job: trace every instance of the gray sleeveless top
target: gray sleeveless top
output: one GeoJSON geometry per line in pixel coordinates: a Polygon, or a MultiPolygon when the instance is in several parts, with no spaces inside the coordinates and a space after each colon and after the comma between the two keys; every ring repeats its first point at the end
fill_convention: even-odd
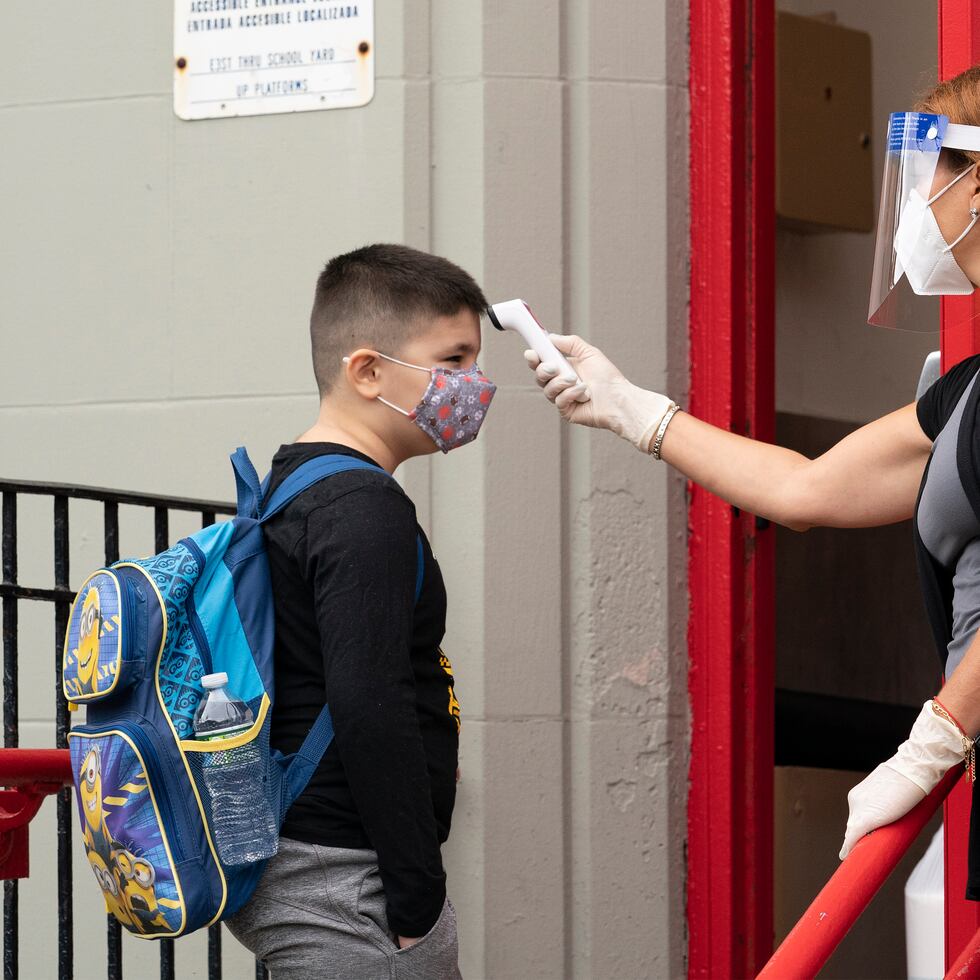
{"type": "Polygon", "coordinates": [[[933,454],[926,480],[922,490],[916,520],[920,537],[929,554],[953,574],[952,638],[948,645],[946,676],[951,676],[980,627],[980,525],[964,490],[957,467],[957,449],[960,426],[966,404],[977,380],[976,374],[959,400],[952,414],[934,442],[933,454]]]}

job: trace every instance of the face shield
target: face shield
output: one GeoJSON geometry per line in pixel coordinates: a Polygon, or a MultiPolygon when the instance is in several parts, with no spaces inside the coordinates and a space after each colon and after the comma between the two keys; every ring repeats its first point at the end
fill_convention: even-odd
{"type": "Polygon", "coordinates": [[[868,319],[872,325],[920,331],[938,330],[938,296],[971,294],[975,288],[953,258],[952,250],[973,228],[978,216],[974,212],[964,213],[963,227],[949,243],[942,236],[931,206],[961,179],[966,177],[975,167],[961,168],[936,181],[941,149],[980,151],[980,127],[952,124],[942,115],[909,112],[890,115],[878,220],[868,319]]]}

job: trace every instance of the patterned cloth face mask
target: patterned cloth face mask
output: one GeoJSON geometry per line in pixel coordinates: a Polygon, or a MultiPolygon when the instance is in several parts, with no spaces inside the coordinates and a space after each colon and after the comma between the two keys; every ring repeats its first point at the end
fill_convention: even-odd
{"type": "Polygon", "coordinates": [[[378,353],[381,357],[394,363],[430,374],[430,382],[415,409],[409,412],[378,396],[379,401],[410,419],[433,440],[443,454],[473,441],[477,436],[496,391],[496,385],[486,377],[475,363],[469,369],[424,368],[378,353]]]}

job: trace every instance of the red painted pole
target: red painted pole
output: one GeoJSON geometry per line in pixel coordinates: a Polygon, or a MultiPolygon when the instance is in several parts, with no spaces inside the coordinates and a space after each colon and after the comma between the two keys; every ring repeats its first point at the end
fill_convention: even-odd
{"type": "Polygon", "coordinates": [[[946,973],[946,980],[980,980],[980,930],[979,928],[963,951],[946,973]]]}
{"type": "Polygon", "coordinates": [[[903,818],[870,834],[856,845],[810,906],[758,976],[758,980],[810,980],[817,974],[962,776],[964,771],[960,765],[950,770],[933,792],[903,818]]]}
{"type": "Polygon", "coordinates": [[[30,784],[48,784],[67,785],[72,782],[69,751],[62,749],[29,749],[9,748],[0,750],[0,786],[12,787],[30,784]]]}
{"type": "MultiPolygon", "coordinates": [[[[975,934],[980,923],[980,906],[965,899],[970,812],[973,789],[964,781],[953,791],[945,807],[945,885],[946,899],[945,936],[947,969],[975,934]]],[[[938,0],[938,57],[939,78],[945,81],[980,61],[980,0],[938,0]]],[[[980,304],[975,295],[944,297],[941,304],[941,343],[943,371],[980,350],[980,304]]]]}
{"type": "Polygon", "coordinates": [[[973,788],[968,781],[964,781],[955,788],[946,802],[944,812],[944,847],[945,933],[946,967],[949,968],[980,926],[977,903],[965,900],[968,862],[969,827],[973,788]]]}
{"type": "MultiPolygon", "coordinates": [[[[716,979],[753,975],[770,954],[772,944],[773,732],[774,642],[773,609],[773,530],[698,487],[692,487],[689,514],[689,687],[692,715],[692,748],[688,804],[688,879],[689,977],[716,979]]],[[[771,0],[690,0],[690,320],[691,413],[721,428],[771,441],[774,428],[773,327],[774,283],[774,8],[771,0]]]]}
{"type": "MultiPolygon", "coordinates": [[[[938,65],[940,80],[947,80],[980,62],[980,0],[938,0],[938,40],[939,44],[938,65]]],[[[942,357],[943,371],[980,350],[980,303],[975,293],[973,296],[956,296],[944,297],[941,302],[942,339],[942,357]]]]}

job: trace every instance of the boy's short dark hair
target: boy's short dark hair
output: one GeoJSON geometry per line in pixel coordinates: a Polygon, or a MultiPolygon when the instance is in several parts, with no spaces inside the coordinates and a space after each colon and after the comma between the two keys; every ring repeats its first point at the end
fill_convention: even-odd
{"type": "Polygon", "coordinates": [[[429,319],[440,316],[452,316],[466,308],[481,317],[487,304],[482,290],[468,273],[447,259],[401,245],[373,244],[330,259],[318,278],[310,322],[314,371],[321,397],[330,390],[340,371],[343,357],[360,347],[368,347],[396,357],[404,343],[424,330],[429,319]]]}

